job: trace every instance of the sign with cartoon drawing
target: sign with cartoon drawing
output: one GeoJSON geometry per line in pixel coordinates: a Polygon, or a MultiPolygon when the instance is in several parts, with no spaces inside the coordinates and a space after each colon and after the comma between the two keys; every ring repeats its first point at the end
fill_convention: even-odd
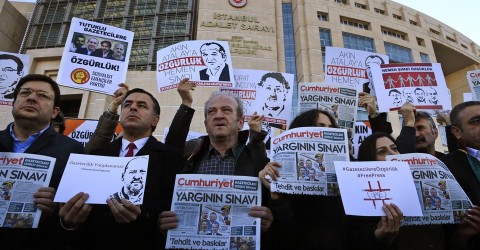
{"type": "Polygon", "coordinates": [[[184,78],[188,78],[199,86],[220,86],[231,87],[233,80],[233,71],[232,64],[228,42],[222,41],[197,40],[195,41],[188,41],[177,43],[157,51],[157,84],[159,92],[161,92],[176,88],[177,84],[184,78]]]}
{"type": "Polygon", "coordinates": [[[372,75],[377,95],[379,110],[381,112],[386,112],[399,109],[406,102],[410,102],[418,109],[424,109],[428,110],[437,109],[442,109],[447,110],[451,109],[451,104],[449,92],[444,77],[440,64],[436,63],[410,63],[406,64],[392,64],[376,65],[372,66],[372,75]]]}

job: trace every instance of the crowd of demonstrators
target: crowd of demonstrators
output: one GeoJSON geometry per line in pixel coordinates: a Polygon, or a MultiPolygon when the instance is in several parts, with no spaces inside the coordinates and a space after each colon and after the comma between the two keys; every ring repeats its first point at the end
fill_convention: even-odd
{"type": "MultiPolygon", "coordinates": [[[[474,204],[461,224],[444,226],[432,225],[401,227],[403,212],[393,203],[383,205],[386,216],[374,217],[346,216],[339,196],[315,196],[283,194],[270,192],[270,182],[280,177],[281,162],[270,162],[266,153],[264,139],[268,133],[260,129],[264,116],[253,113],[249,122],[250,130],[242,131],[244,118],[242,102],[236,97],[220,92],[214,92],[204,105],[204,122],[207,135],[194,140],[186,141],[195,110],[192,107],[195,84],[183,78],[177,89],[182,101],[163,144],[152,135],[160,119],[160,105],[152,94],[142,89],[130,89],[125,83],[120,85],[107,109],[100,118],[94,134],[85,147],[60,133],[65,129],[65,118],[59,111],[60,91],[56,82],[45,76],[32,74],[20,79],[14,91],[12,113],[14,120],[6,129],[0,132],[0,151],[43,155],[57,158],[49,187],[39,188],[34,195],[35,206],[43,212],[38,229],[24,229],[0,228],[0,245],[10,248],[35,249],[164,249],[166,231],[177,227],[179,222],[175,211],[170,211],[176,174],[183,173],[249,176],[259,177],[263,185],[262,205],[251,207],[249,215],[261,219],[261,249],[478,249],[480,245],[480,159],[480,102],[475,101],[458,104],[449,115],[438,114],[447,123],[447,135],[450,153],[445,155],[435,150],[435,140],[438,136],[438,131],[432,118],[427,113],[418,111],[408,102],[399,110],[403,117],[402,131],[396,140],[390,135],[392,129],[385,113],[377,114],[375,98],[367,93],[360,93],[359,105],[367,110],[373,133],[364,140],[359,149],[358,161],[384,161],[387,155],[418,152],[432,154],[444,161],[474,204]],[[138,206],[133,204],[135,191],[129,183],[127,174],[123,173],[124,187],[107,200],[107,205],[92,205],[87,203],[89,193],[80,192],[63,204],[54,204],[53,199],[70,153],[85,154],[119,157],[149,155],[148,178],[136,177],[145,186],[143,204],[138,206]],[[112,141],[118,121],[124,129],[123,135],[112,141]]],[[[329,113],[314,109],[298,115],[291,123],[289,129],[304,127],[337,127],[335,120],[329,113]]],[[[315,171],[311,164],[321,164],[323,155],[315,155],[316,162],[305,162],[303,178],[315,171]]],[[[201,225],[205,235],[218,234],[206,218],[201,225]]],[[[90,50],[83,46],[85,39],[80,36],[71,48],[90,50]]],[[[122,48],[116,47],[112,55],[123,56],[122,48]]],[[[111,44],[104,44],[103,55],[110,53],[111,44]]],[[[239,242],[232,241],[233,249],[239,242]]]]}

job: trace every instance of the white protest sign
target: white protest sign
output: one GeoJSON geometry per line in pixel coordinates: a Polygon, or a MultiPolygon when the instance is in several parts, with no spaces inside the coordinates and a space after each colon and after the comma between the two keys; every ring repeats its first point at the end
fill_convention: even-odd
{"type": "Polygon", "coordinates": [[[356,50],[344,48],[330,47],[326,46],[325,63],[324,61],[326,70],[325,77],[325,83],[333,83],[347,86],[356,87],[359,92],[362,91],[375,95],[375,89],[369,78],[371,78],[370,69],[371,65],[377,65],[389,63],[389,57],[386,55],[365,51],[356,50]]]}
{"type": "Polygon", "coordinates": [[[373,81],[375,86],[379,109],[380,112],[386,112],[400,109],[405,102],[409,102],[415,105],[416,109],[424,109],[428,110],[437,109],[451,110],[451,101],[450,96],[440,64],[436,63],[407,63],[405,64],[399,64],[371,65],[373,81]]]}
{"type": "Polygon", "coordinates": [[[112,95],[118,88],[118,84],[125,82],[134,33],[123,29],[74,17],[72,20],[69,33],[67,39],[67,43],[63,52],[57,80],[60,85],[80,89],[112,95]]]}
{"type": "Polygon", "coordinates": [[[6,105],[11,106],[13,102],[13,93],[19,79],[28,74],[29,70],[29,65],[30,55],[11,53],[0,51],[0,67],[1,71],[0,84],[0,105],[6,105]]]}
{"type": "Polygon", "coordinates": [[[334,163],[343,204],[346,215],[375,216],[384,216],[383,204],[395,203],[402,211],[404,216],[422,216],[422,212],[413,180],[408,164],[404,162],[372,161],[370,162],[347,162],[335,161],[334,163]]]}
{"type": "Polygon", "coordinates": [[[157,84],[159,92],[161,92],[176,88],[177,84],[184,78],[189,78],[190,81],[195,82],[197,86],[224,86],[228,87],[232,86],[233,80],[233,70],[229,46],[227,41],[201,40],[180,42],[157,51],[157,84]]]}
{"type": "MultiPolygon", "coordinates": [[[[471,90],[471,100],[480,100],[480,70],[476,70],[474,71],[468,71],[467,74],[467,78],[469,86],[471,90]]],[[[464,95],[464,100],[465,98],[465,93],[464,95]]]]}
{"type": "Polygon", "coordinates": [[[89,197],[86,203],[91,204],[106,204],[107,198],[114,198],[118,200],[125,198],[134,204],[139,205],[143,203],[143,199],[147,176],[148,164],[149,156],[125,157],[118,157],[100,156],[76,154],[71,153],[54,199],[55,202],[66,202],[80,192],[88,193],[89,197]]]}
{"type": "Polygon", "coordinates": [[[248,121],[251,115],[255,112],[260,115],[265,115],[265,121],[266,126],[270,126],[285,129],[290,122],[291,111],[294,81],[294,75],[286,73],[257,70],[239,69],[234,71],[235,75],[235,79],[234,86],[229,88],[223,87],[219,90],[239,97],[242,101],[244,108],[245,120],[248,121]]]}
{"type": "Polygon", "coordinates": [[[355,124],[355,127],[352,140],[353,142],[353,151],[354,149],[353,155],[356,160],[358,157],[358,151],[361,144],[365,139],[368,136],[372,134],[371,126],[369,121],[358,122],[358,120],[355,124]]]}

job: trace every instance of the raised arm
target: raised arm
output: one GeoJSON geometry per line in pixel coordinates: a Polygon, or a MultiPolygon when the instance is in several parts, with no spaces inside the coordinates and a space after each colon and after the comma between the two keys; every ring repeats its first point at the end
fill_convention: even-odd
{"type": "Polygon", "coordinates": [[[118,108],[122,103],[129,88],[125,83],[119,84],[119,89],[116,90],[113,98],[109,105],[109,108],[100,116],[99,121],[96,128],[94,133],[89,141],[85,146],[85,150],[87,154],[111,142],[119,119],[118,108]]]}
{"type": "Polygon", "coordinates": [[[172,146],[179,149],[183,151],[185,150],[185,144],[195,110],[191,108],[193,102],[192,91],[194,91],[196,86],[195,83],[187,81],[190,79],[186,78],[182,79],[178,85],[177,90],[182,100],[182,103],[179,108],[174,117],[170,126],[169,131],[165,139],[165,144],[172,146]]]}
{"type": "Polygon", "coordinates": [[[378,113],[377,110],[375,97],[369,94],[364,92],[359,92],[359,106],[364,107],[367,111],[369,115],[368,116],[372,131],[372,133],[379,132],[384,132],[390,134],[393,132],[392,127],[390,122],[387,122],[387,113],[378,113]]]}

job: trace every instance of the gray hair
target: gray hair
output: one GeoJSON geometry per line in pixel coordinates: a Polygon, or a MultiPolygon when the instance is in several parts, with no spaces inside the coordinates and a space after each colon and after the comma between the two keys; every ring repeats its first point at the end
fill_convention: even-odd
{"type": "Polygon", "coordinates": [[[418,111],[416,112],[415,121],[421,120],[419,119],[424,119],[428,121],[430,125],[432,132],[436,129],[436,125],[433,119],[429,114],[429,113],[422,111],[418,111]]]}
{"type": "Polygon", "coordinates": [[[238,118],[242,118],[244,116],[243,107],[243,103],[239,97],[230,93],[226,92],[218,91],[214,91],[216,92],[213,92],[209,99],[205,102],[204,107],[204,115],[206,119],[207,115],[208,110],[207,110],[209,102],[211,101],[211,99],[217,96],[227,96],[233,98],[237,103],[237,116],[238,118]]]}

